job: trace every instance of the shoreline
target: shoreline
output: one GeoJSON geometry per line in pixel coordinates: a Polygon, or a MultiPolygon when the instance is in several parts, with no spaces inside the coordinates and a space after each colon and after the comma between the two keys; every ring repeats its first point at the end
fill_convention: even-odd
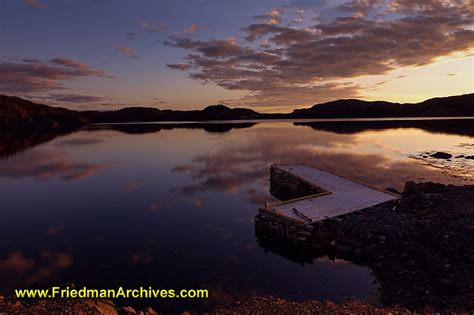
{"type": "MultiPolygon", "coordinates": [[[[205,312],[199,312],[187,311],[172,313],[181,315],[200,314],[218,315],[221,314],[267,314],[270,312],[276,314],[340,314],[349,315],[362,313],[367,314],[379,315],[386,314],[415,314],[409,310],[397,306],[391,307],[385,307],[377,306],[355,301],[339,304],[329,301],[324,301],[310,300],[297,302],[280,298],[276,298],[269,295],[257,296],[246,300],[233,302],[219,308],[205,312]]],[[[142,309],[136,309],[130,306],[118,307],[112,301],[106,300],[68,300],[28,301],[20,301],[8,299],[0,297],[0,313],[11,314],[33,315],[52,314],[62,314],[66,313],[73,314],[114,315],[157,315],[162,313],[157,311],[150,307],[142,309]]]]}
{"type": "Polygon", "coordinates": [[[316,252],[321,251],[334,257],[341,258],[371,269],[380,284],[380,298],[382,305],[398,305],[413,310],[434,309],[440,311],[474,311],[474,245],[473,241],[474,229],[474,185],[457,186],[434,183],[421,183],[407,182],[400,200],[389,202],[335,219],[322,222],[315,237],[317,244],[326,244],[326,246],[315,248],[316,252]]]}

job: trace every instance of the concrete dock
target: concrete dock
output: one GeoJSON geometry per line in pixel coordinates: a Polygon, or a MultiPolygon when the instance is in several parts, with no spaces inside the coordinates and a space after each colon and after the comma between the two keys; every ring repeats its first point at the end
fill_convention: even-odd
{"type": "Polygon", "coordinates": [[[400,198],[399,195],[373,187],[355,180],[348,178],[304,164],[291,164],[289,165],[271,165],[271,176],[283,182],[283,187],[278,187],[279,190],[297,191],[298,187],[305,186],[310,187],[311,194],[306,196],[300,196],[296,198],[282,202],[278,202],[271,204],[267,204],[260,210],[266,212],[299,224],[309,224],[327,219],[336,217],[371,207],[386,202],[400,198]]]}

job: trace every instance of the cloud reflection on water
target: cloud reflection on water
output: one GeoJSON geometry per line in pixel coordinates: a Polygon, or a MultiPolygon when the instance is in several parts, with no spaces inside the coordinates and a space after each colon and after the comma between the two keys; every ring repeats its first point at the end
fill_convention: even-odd
{"type": "Polygon", "coordinates": [[[2,278],[2,289],[9,289],[18,288],[27,285],[39,284],[43,281],[50,281],[54,279],[57,274],[71,266],[73,262],[71,257],[68,254],[60,252],[53,252],[48,250],[44,250],[39,253],[39,257],[29,257],[19,251],[12,252],[5,258],[0,261],[0,274],[2,278]]]}
{"type": "Polygon", "coordinates": [[[39,181],[46,181],[56,179],[67,182],[72,182],[95,176],[103,170],[111,166],[111,163],[97,163],[81,162],[72,158],[62,151],[42,148],[36,148],[10,158],[8,162],[0,164],[0,177],[19,179],[29,177],[39,181]]]}
{"type": "MultiPolygon", "coordinates": [[[[370,131],[362,138],[356,134],[338,134],[331,132],[306,130],[301,127],[289,128],[279,128],[275,128],[247,130],[238,141],[225,142],[214,152],[194,156],[191,163],[174,166],[172,171],[190,174],[192,182],[173,189],[183,194],[191,194],[208,191],[222,191],[232,193],[241,189],[246,190],[247,199],[253,203],[259,204],[269,196],[260,193],[251,186],[255,184],[265,184],[268,176],[268,166],[273,163],[298,163],[303,162],[384,188],[393,187],[401,190],[407,180],[421,181],[426,180],[443,182],[456,180],[447,176],[442,170],[431,168],[415,161],[397,156],[385,148],[385,152],[375,152],[370,146],[376,147],[380,150],[384,150],[373,138],[377,139],[384,135],[377,131],[370,131]]],[[[390,142],[385,144],[390,147],[390,142]]]]}

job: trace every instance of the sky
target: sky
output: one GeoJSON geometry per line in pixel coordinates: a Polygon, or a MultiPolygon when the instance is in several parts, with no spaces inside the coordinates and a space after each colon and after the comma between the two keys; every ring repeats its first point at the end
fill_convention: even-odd
{"type": "Polygon", "coordinates": [[[262,112],[288,112],[294,109],[343,98],[352,98],[409,103],[435,97],[474,93],[474,0],[180,0],[0,0],[0,94],[15,95],[41,103],[81,110],[110,110],[128,106],[148,106],[163,109],[200,109],[212,104],[222,104],[232,107],[247,107],[262,112]]]}

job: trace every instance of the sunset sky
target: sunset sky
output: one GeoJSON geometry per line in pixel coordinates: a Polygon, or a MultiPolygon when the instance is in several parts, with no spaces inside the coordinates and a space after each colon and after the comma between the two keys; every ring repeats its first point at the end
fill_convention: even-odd
{"type": "Polygon", "coordinates": [[[110,110],[126,106],[152,106],[164,109],[199,109],[211,104],[221,103],[233,107],[249,107],[262,112],[282,112],[340,98],[354,98],[400,102],[418,102],[432,97],[474,93],[474,0],[352,0],[348,1],[338,0],[128,0],[0,0],[0,94],[16,95],[42,103],[76,109],[110,110]]]}

